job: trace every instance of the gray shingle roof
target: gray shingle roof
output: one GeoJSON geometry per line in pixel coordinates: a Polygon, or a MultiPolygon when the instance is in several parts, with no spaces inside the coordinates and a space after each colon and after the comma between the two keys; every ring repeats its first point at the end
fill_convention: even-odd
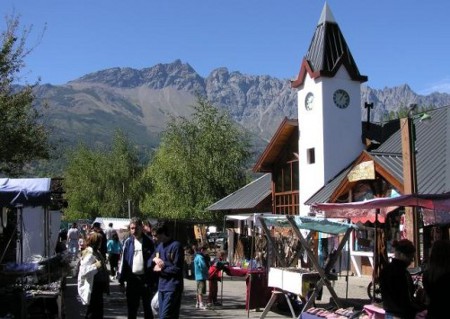
{"type": "Polygon", "coordinates": [[[329,201],[329,199],[333,193],[336,188],[342,181],[347,175],[351,169],[351,166],[349,166],[338,174],[338,175],[325,185],[311,197],[305,202],[306,205],[310,205],[314,203],[324,203],[329,201]]]}
{"type": "MultiPolygon", "coordinates": [[[[432,117],[427,121],[421,121],[417,115],[414,121],[416,133],[416,163],[418,192],[422,194],[438,194],[450,191],[450,167],[449,163],[450,153],[450,106],[449,106],[425,112],[432,117]]],[[[379,162],[403,183],[403,169],[401,149],[401,134],[400,130],[394,134],[376,150],[371,152],[375,159],[379,162]]]]}
{"type": "MultiPolygon", "coordinates": [[[[416,162],[418,194],[439,194],[450,192],[450,106],[449,106],[425,112],[432,116],[430,121],[421,121],[418,115],[414,120],[416,135],[416,162]]],[[[403,184],[403,164],[401,138],[401,130],[398,130],[375,150],[368,152],[374,161],[383,167],[403,184]]],[[[328,202],[333,192],[347,175],[350,169],[350,167],[340,173],[304,203],[307,204],[328,202]]]]}
{"type": "Polygon", "coordinates": [[[228,196],[221,199],[215,203],[206,208],[211,211],[236,210],[253,209],[265,199],[269,196],[271,196],[271,174],[267,173],[236,191],[228,196]]]}

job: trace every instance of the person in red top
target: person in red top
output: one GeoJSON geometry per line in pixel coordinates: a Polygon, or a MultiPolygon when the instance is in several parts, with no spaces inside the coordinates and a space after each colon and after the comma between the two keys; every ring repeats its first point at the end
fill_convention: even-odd
{"type": "Polygon", "coordinates": [[[222,268],[223,270],[222,264],[225,258],[225,251],[218,251],[216,257],[209,268],[209,286],[208,305],[222,306],[218,299],[218,282],[222,280],[222,268]]]}

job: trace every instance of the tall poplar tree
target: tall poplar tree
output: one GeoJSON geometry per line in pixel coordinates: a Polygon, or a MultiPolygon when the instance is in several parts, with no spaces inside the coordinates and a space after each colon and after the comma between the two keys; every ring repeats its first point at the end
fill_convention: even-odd
{"type": "Polygon", "coordinates": [[[144,176],[149,182],[151,189],[146,195],[141,208],[143,212],[152,216],[180,220],[212,220],[214,216],[210,212],[206,211],[206,207],[246,184],[246,168],[251,155],[250,150],[250,140],[248,135],[232,121],[228,114],[220,111],[204,98],[199,97],[197,103],[193,106],[194,112],[190,120],[183,117],[172,118],[169,122],[159,147],[156,151],[153,160],[146,169],[144,176]]]}
{"type": "Polygon", "coordinates": [[[33,106],[34,98],[33,90],[37,83],[23,86],[15,85],[21,71],[25,65],[24,59],[31,51],[25,47],[27,36],[32,28],[25,28],[19,36],[19,17],[6,17],[6,29],[1,32],[0,39],[1,43],[0,52],[0,174],[14,176],[20,175],[25,164],[33,160],[49,158],[49,154],[51,147],[48,140],[49,131],[42,122],[42,113],[33,106]]]}
{"type": "Polygon", "coordinates": [[[68,164],[64,174],[64,185],[68,206],[65,210],[65,216],[66,220],[87,219],[94,219],[101,216],[106,217],[121,217],[128,218],[128,199],[132,203],[133,207],[137,207],[141,196],[138,181],[142,168],[134,148],[123,132],[116,131],[111,149],[96,148],[98,149],[90,149],[82,144],[68,154],[68,164]]]}

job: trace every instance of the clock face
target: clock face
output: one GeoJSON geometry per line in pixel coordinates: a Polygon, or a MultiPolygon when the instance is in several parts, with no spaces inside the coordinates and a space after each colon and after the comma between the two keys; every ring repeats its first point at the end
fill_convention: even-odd
{"type": "Polygon", "coordinates": [[[350,103],[350,97],[348,93],[345,90],[339,89],[335,91],[333,95],[333,100],[336,106],[342,109],[344,109],[348,107],[350,103]]]}
{"type": "Polygon", "coordinates": [[[306,95],[305,100],[305,109],[309,111],[310,110],[312,110],[314,102],[314,97],[313,93],[310,92],[306,95]]]}

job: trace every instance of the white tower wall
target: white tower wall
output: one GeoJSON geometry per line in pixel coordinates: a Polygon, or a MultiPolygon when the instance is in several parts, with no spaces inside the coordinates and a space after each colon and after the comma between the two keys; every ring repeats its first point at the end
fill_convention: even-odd
{"type": "Polygon", "coordinates": [[[312,79],[307,73],[303,86],[299,88],[298,97],[299,141],[299,161],[300,183],[299,187],[300,215],[306,215],[309,211],[309,207],[303,204],[308,199],[356,158],[364,148],[361,138],[361,111],[360,82],[351,80],[344,66],[341,67],[333,78],[323,77],[312,79]],[[334,92],[339,89],[347,91],[350,97],[350,104],[346,109],[340,109],[334,104],[333,97],[334,92]],[[311,111],[305,109],[305,97],[310,92],[314,94],[314,105],[311,111]],[[309,162],[308,153],[309,149],[314,149],[314,163],[309,162]]]}

